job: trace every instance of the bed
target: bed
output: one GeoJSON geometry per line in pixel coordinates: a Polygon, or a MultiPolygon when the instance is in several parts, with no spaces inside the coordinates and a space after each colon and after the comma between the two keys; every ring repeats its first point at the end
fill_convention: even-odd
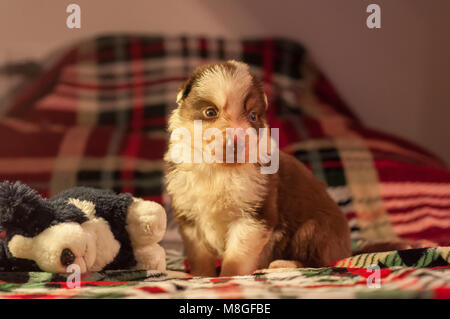
{"type": "Polygon", "coordinates": [[[162,245],[166,248],[168,269],[164,272],[131,270],[107,271],[82,275],[80,288],[69,288],[66,275],[41,272],[0,272],[0,298],[450,298],[450,172],[439,158],[413,143],[367,127],[345,103],[302,45],[296,42],[280,38],[226,39],[189,36],[169,37],[158,35],[115,34],[86,39],[52,54],[47,60],[23,65],[1,75],[6,82],[14,74],[14,84],[3,90],[0,100],[0,180],[21,180],[46,196],[52,196],[67,188],[78,185],[112,189],[117,192],[126,192],[165,204],[168,215],[168,229],[162,245]],[[234,59],[246,62],[263,82],[270,101],[269,120],[271,126],[280,128],[280,147],[307,165],[318,178],[327,184],[329,194],[340,206],[348,221],[354,252],[367,243],[404,239],[424,242],[431,247],[358,255],[338,261],[326,268],[262,269],[250,275],[225,278],[202,278],[189,275],[176,223],[170,210],[170,201],[164,191],[162,158],[166,148],[167,136],[165,128],[167,115],[175,105],[176,91],[194,68],[200,64],[225,59],[234,59]]]}

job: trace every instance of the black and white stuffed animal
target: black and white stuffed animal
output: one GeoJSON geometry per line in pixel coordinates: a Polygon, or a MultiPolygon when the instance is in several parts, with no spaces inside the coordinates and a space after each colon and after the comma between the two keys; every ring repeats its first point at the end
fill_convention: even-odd
{"type": "Polygon", "coordinates": [[[158,243],[164,235],[166,227],[166,214],[164,208],[157,203],[136,198],[127,193],[118,195],[111,191],[82,187],[73,188],[46,200],[25,184],[2,182],[0,186],[0,233],[5,238],[0,241],[0,271],[35,271],[39,270],[64,273],[69,265],[74,264],[78,265],[82,273],[111,269],[147,269],[164,270],[166,265],[164,250],[158,243]]]}

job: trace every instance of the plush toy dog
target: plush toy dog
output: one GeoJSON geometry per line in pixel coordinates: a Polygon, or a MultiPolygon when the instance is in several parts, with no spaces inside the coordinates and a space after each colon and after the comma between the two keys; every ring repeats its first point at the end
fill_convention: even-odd
{"type": "Polygon", "coordinates": [[[127,193],[118,195],[110,191],[81,187],[72,188],[50,199],[45,199],[29,187],[18,182],[14,183],[4,182],[0,184],[0,234],[3,234],[4,240],[0,240],[0,271],[33,271],[42,270],[50,272],[68,272],[67,267],[72,264],[79,265],[81,272],[96,271],[111,269],[148,269],[165,270],[165,250],[158,244],[166,230],[166,214],[164,208],[157,203],[136,198],[127,193]]]}

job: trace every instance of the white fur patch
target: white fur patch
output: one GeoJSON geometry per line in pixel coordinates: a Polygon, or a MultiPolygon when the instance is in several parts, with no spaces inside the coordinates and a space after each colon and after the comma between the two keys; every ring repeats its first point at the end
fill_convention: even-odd
{"type": "Polygon", "coordinates": [[[165,251],[160,245],[155,243],[156,244],[147,245],[135,248],[134,252],[137,263],[135,269],[146,270],[158,270],[162,271],[166,269],[166,256],[165,251]]]}
{"type": "Polygon", "coordinates": [[[14,257],[30,259],[35,261],[39,267],[45,271],[54,272],[66,272],[66,266],[61,264],[61,253],[66,248],[70,249],[76,258],[74,263],[79,265],[83,273],[87,270],[88,266],[84,258],[86,250],[88,246],[88,238],[80,224],[71,222],[54,225],[48,228],[33,238],[25,237],[21,235],[15,235],[9,242],[8,247],[14,257]]]}
{"type": "Polygon", "coordinates": [[[95,204],[89,201],[84,200],[80,200],[76,198],[69,198],[68,201],[68,203],[73,205],[79,209],[90,219],[94,218],[95,216],[95,204]]]}
{"type": "Polygon", "coordinates": [[[143,199],[133,198],[133,202],[128,209],[128,212],[126,221],[127,225],[126,228],[129,234],[132,245],[137,247],[152,244],[161,241],[164,236],[166,228],[166,214],[164,208],[159,204],[155,202],[141,200],[143,199]]]}
{"type": "Polygon", "coordinates": [[[246,64],[232,60],[229,63],[233,64],[237,69],[232,73],[220,65],[215,65],[204,72],[202,78],[196,83],[196,91],[203,97],[209,99],[218,106],[226,109],[227,112],[231,117],[235,117],[239,116],[241,111],[243,102],[252,84],[252,77],[249,72],[249,68],[246,64]]]}
{"type": "MultiPolygon", "coordinates": [[[[99,271],[111,262],[112,262],[117,255],[120,249],[120,244],[115,238],[113,234],[110,229],[109,223],[102,218],[93,218],[86,222],[81,225],[83,229],[92,239],[92,244],[91,249],[95,249],[96,255],[93,264],[89,265],[88,268],[89,271],[99,271]]],[[[91,253],[88,248],[87,254],[91,253]]]]}
{"type": "Polygon", "coordinates": [[[160,204],[151,201],[147,201],[137,198],[133,198],[133,202],[128,209],[126,224],[126,228],[130,238],[134,253],[137,262],[136,269],[141,269],[164,270],[166,266],[165,251],[158,243],[164,236],[166,228],[166,214],[164,209],[160,204]]]}
{"type": "Polygon", "coordinates": [[[199,229],[203,230],[203,235],[207,242],[221,254],[225,251],[228,228],[235,221],[254,212],[262,205],[266,192],[267,176],[260,174],[257,167],[250,164],[242,164],[234,166],[228,166],[209,164],[179,164],[179,168],[167,174],[167,189],[172,198],[174,207],[185,213],[187,218],[196,220],[199,229]]]}
{"type": "Polygon", "coordinates": [[[86,234],[86,236],[90,238],[88,248],[86,252],[88,259],[92,259],[93,256],[95,256],[87,266],[89,271],[98,271],[114,260],[120,249],[120,243],[115,238],[112,232],[111,232],[109,223],[103,218],[95,216],[95,204],[89,201],[84,200],[80,200],[76,198],[69,198],[68,202],[83,211],[86,216],[89,220],[81,225],[86,234]]]}
{"type": "Polygon", "coordinates": [[[227,239],[227,245],[223,262],[221,275],[243,275],[251,273],[257,269],[260,263],[263,251],[270,238],[272,231],[268,229],[260,222],[252,218],[240,218],[231,224],[229,227],[227,239]]]}
{"type": "Polygon", "coordinates": [[[259,254],[260,250],[255,251],[255,245],[260,246],[260,245],[264,246],[268,239],[270,233],[262,223],[252,218],[240,218],[230,225],[228,231],[227,251],[229,251],[233,254],[242,258],[255,253],[259,254]]]}

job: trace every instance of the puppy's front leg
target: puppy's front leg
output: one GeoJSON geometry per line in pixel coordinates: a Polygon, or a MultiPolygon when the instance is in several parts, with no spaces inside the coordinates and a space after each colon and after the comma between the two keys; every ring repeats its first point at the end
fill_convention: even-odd
{"type": "Polygon", "coordinates": [[[225,253],[224,254],[220,276],[224,276],[245,275],[250,274],[256,270],[258,266],[262,251],[270,238],[272,231],[259,222],[250,218],[246,218],[238,220],[230,226],[228,233],[225,253]]]}
{"type": "Polygon", "coordinates": [[[217,276],[216,264],[217,256],[210,251],[203,242],[202,239],[197,236],[197,232],[195,227],[191,226],[184,226],[180,227],[185,249],[190,266],[191,270],[190,272],[192,275],[201,276],[213,277],[217,276]]]}

